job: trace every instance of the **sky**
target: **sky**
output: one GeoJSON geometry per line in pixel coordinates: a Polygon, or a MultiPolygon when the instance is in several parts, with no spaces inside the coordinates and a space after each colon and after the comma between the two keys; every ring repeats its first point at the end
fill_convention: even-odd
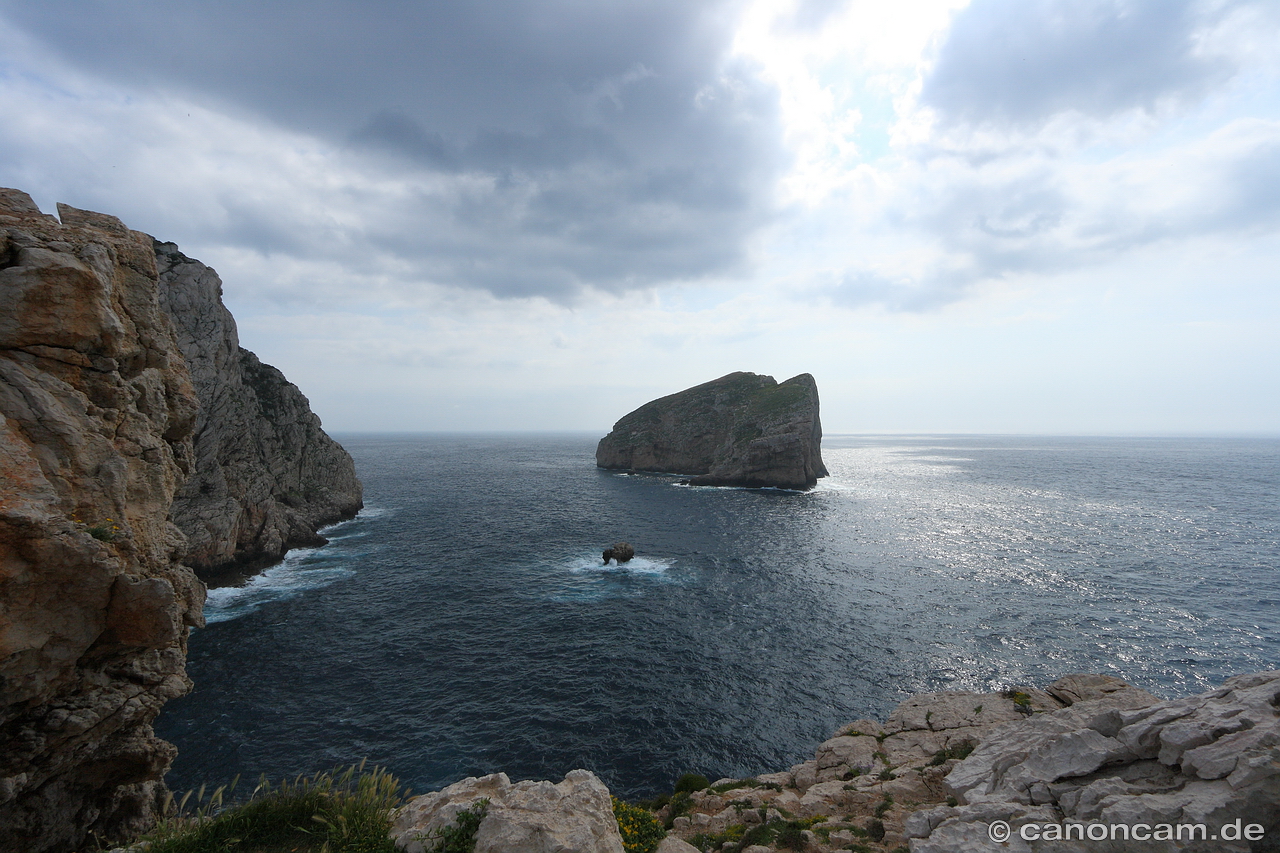
{"type": "Polygon", "coordinates": [[[57,202],[113,214],[218,269],[244,345],[298,384],[330,431],[477,430],[606,430],[642,402],[736,371],[817,378],[825,433],[1280,434],[1280,4],[1270,0],[499,0],[491,2],[89,2],[0,0],[0,185],[27,190],[47,213],[57,202]]]}

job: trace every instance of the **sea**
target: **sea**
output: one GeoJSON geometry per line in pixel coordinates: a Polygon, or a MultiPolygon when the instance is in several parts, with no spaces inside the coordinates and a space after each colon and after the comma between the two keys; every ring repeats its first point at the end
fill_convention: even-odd
{"type": "Polygon", "coordinates": [[[192,631],[188,668],[195,690],[165,707],[155,729],[180,750],[167,781],[178,792],[263,775],[276,780],[366,761],[387,768],[415,793],[434,790],[467,776],[504,771],[513,779],[559,779],[572,768],[589,768],[625,799],[653,796],[690,771],[715,779],[778,771],[804,760],[844,722],[883,718],[910,693],[947,690],[988,691],[1047,683],[1072,672],[1106,672],[1167,698],[1201,692],[1233,674],[1280,668],[1280,439],[955,436],[827,436],[821,451],[831,475],[810,492],[681,486],[677,476],[623,474],[594,467],[595,434],[337,435],[356,461],[367,504],[358,517],[327,529],[328,546],[297,551],[241,586],[210,589],[205,628],[192,631]],[[624,566],[602,565],[601,551],[618,540],[633,544],[637,557],[624,566]]]}

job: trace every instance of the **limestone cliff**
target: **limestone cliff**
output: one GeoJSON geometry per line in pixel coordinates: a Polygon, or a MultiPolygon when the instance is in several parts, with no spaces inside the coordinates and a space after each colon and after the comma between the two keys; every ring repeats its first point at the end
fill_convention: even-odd
{"type": "Polygon", "coordinates": [[[323,431],[305,396],[279,372],[240,346],[235,321],[221,301],[222,284],[215,270],[183,255],[173,243],[155,242],[161,301],[176,326],[178,344],[189,368],[200,404],[194,435],[195,471],[178,493],[173,510],[174,520],[189,539],[185,562],[208,580],[218,569],[259,567],[278,560],[290,547],[323,544],[325,540],[315,532],[320,526],[354,516],[362,505],[362,487],[349,454],[323,431]]]}
{"type": "Polygon", "coordinates": [[[191,437],[199,406],[159,294],[155,255],[150,237],[127,229],[118,219],[59,205],[61,221],[40,212],[27,194],[0,188],[0,531],[0,850],[72,850],[93,836],[115,837],[147,824],[175,749],[154,736],[151,724],[164,702],[189,690],[184,668],[188,626],[200,624],[204,587],[180,561],[185,539],[169,518],[170,505],[193,460],[191,437]]]}
{"type": "Polygon", "coordinates": [[[812,375],[802,374],[779,384],[770,376],[738,372],[648,403],[623,417],[599,443],[595,457],[600,468],[696,475],[689,482],[695,485],[728,485],[798,489],[813,488],[818,478],[828,476],[821,458],[821,431],[818,392],[812,375]]]}

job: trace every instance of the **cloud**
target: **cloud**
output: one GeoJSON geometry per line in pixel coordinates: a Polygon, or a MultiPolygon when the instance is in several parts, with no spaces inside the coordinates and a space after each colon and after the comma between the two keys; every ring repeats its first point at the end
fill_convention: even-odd
{"type": "Polygon", "coordinates": [[[921,89],[921,102],[934,108],[946,123],[1035,125],[1065,111],[1102,119],[1133,109],[1152,111],[1163,101],[1194,101],[1229,78],[1236,70],[1228,57],[1203,50],[1204,37],[1234,10],[1248,4],[1237,2],[1208,3],[1195,0],[977,0],[957,14],[921,89]]]}
{"type": "MultiPolygon", "coordinates": [[[[279,154],[236,143],[228,152],[225,211],[242,223],[221,232],[230,245],[289,255],[313,248],[269,225],[284,207],[312,207],[306,218],[342,220],[344,203],[387,207],[343,234],[347,256],[391,253],[384,263],[410,267],[421,283],[570,300],[591,289],[613,292],[746,271],[751,238],[774,215],[773,186],[785,165],[775,92],[748,62],[728,56],[733,3],[593,4],[515,0],[501,4],[402,4],[370,6],[350,3],[130,3],[111,5],[0,2],[0,16],[70,72],[41,92],[35,77],[60,76],[56,69],[20,67],[32,109],[87,109],[126,133],[137,158],[147,149],[179,147],[198,160],[205,151],[184,130],[151,123],[157,138],[128,121],[164,105],[220,117],[223,131],[237,126],[320,153],[333,177],[311,186],[292,184],[313,169],[273,171],[279,154]],[[116,115],[60,97],[74,88],[110,90],[116,115]],[[273,200],[258,192],[231,199],[229,191],[253,172],[281,191],[273,200]]],[[[183,179],[154,173],[148,183],[171,189],[183,179]]]]}
{"type": "Polygon", "coordinates": [[[1280,121],[1241,118],[1206,136],[1159,146],[1153,151],[1092,162],[1086,158],[1063,159],[1042,151],[986,160],[977,166],[964,156],[938,157],[903,168],[894,197],[881,206],[892,218],[898,243],[914,241],[919,250],[895,255],[883,250],[878,265],[859,264],[819,280],[817,288],[842,305],[883,304],[899,310],[926,311],[961,299],[981,284],[1021,276],[1043,276],[1101,267],[1147,247],[1162,246],[1180,250],[1224,240],[1238,243],[1280,230],[1280,121]]]}

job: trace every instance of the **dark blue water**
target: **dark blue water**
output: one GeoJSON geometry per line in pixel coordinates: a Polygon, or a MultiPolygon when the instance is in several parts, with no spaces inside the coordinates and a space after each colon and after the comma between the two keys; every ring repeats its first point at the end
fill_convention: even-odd
{"type": "Polygon", "coordinates": [[[579,766],[593,769],[621,796],[649,795],[690,770],[715,778],[783,769],[804,758],[843,721],[884,715],[910,692],[1046,683],[1071,671],[1106,671],[1165,696],[1201,691],[1234,673],[1280,668],[1280,440],[827,437],[822,451],[833,476],[812,493],[678,487],[670,477],[618,475],[593,468],[594,436],[342,436],[366,487],[366,513],[331,530],[331,546],[295,554],[242,589],[214,590],[206,611],[211,625],[192,635],[189,667],[197,689],[165,708],[156,729],[181,749],[169,781],[176,790],[263,773],[277,777],[368,759],[389,768],[418,792],[498,769],[516,778],[553,778],[579,766]],[[635,544],[639,557],[623,570],[601,568],[598,552],[620,538],[635,544]]]}

